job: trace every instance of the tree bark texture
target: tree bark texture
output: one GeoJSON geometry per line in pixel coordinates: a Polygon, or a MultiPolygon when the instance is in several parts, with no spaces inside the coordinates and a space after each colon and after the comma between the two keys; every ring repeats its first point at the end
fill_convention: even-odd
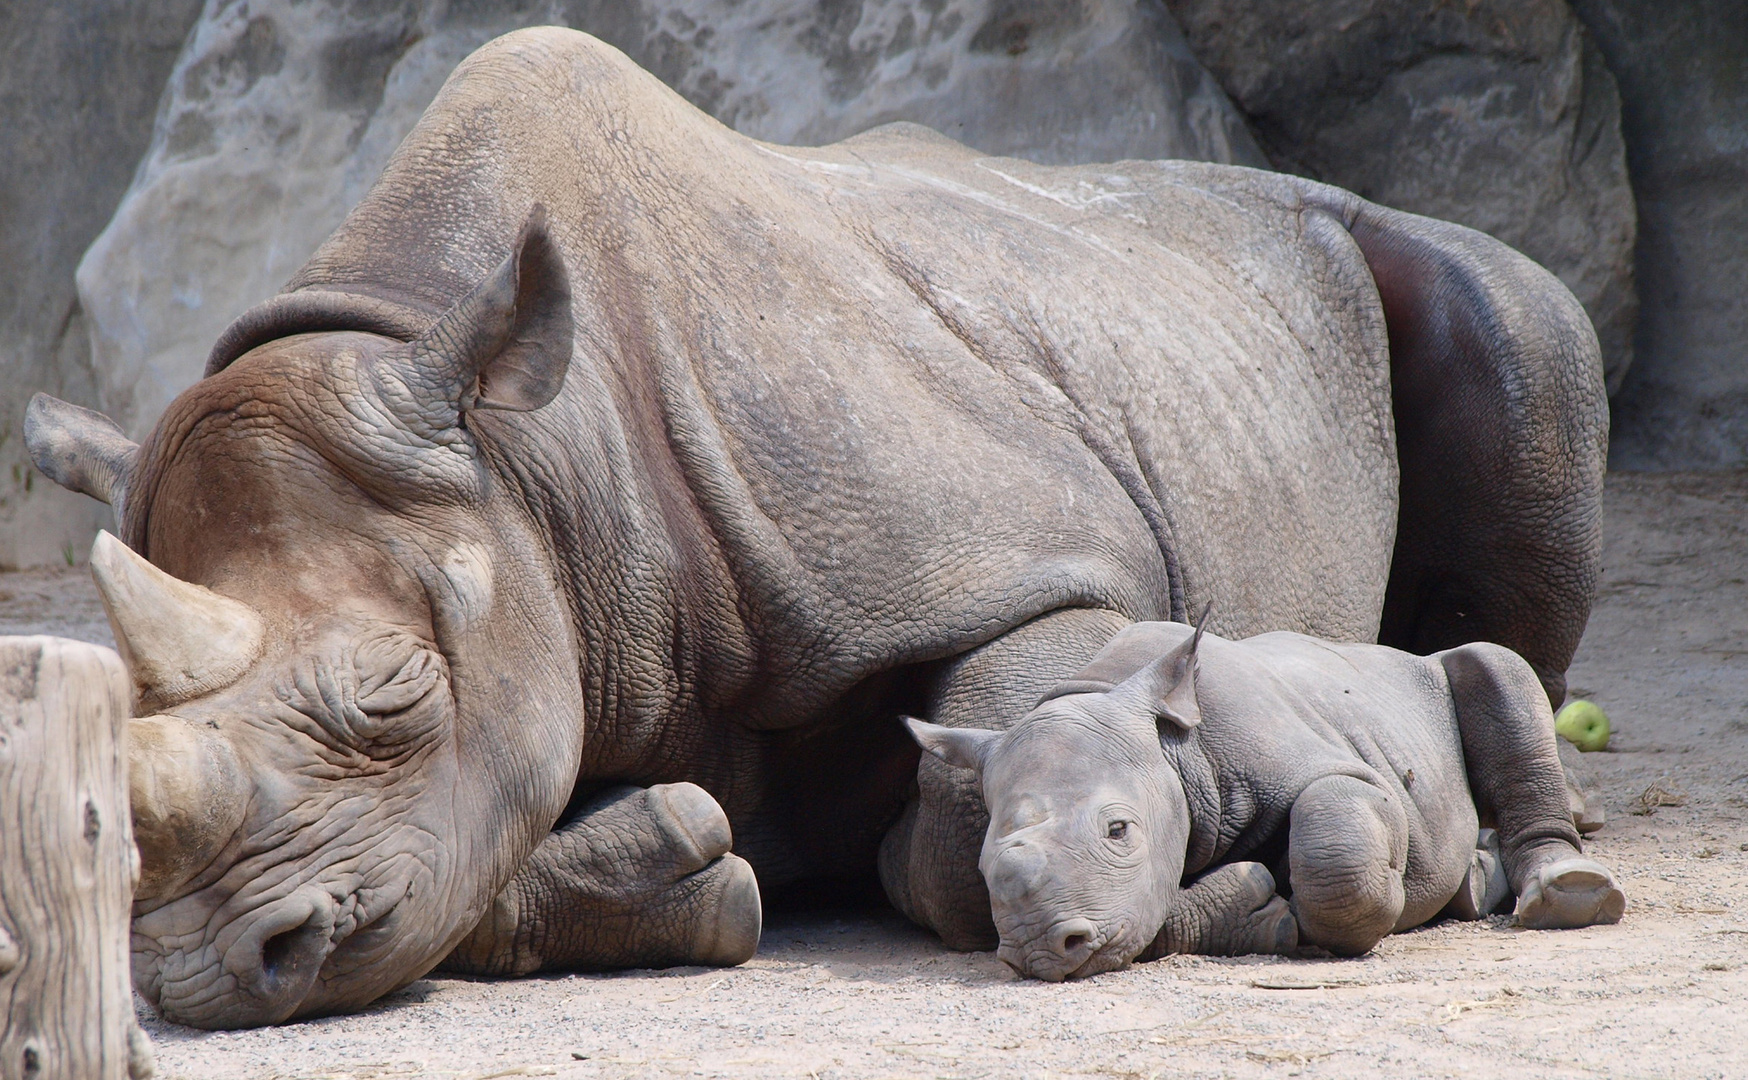
{"type": "Polygon", "coordinates": [[[130,711],[129,677],[118,655],[109,649],[57,637],[0,637],[0,1003],[6,1022],[0,1033],[0,1080],[111,1080],[150,1074],[149,1047],[135,1023],[129,973],[129,920],[138,864],[133,842],[126,765],[126,725],[130,711]]]}

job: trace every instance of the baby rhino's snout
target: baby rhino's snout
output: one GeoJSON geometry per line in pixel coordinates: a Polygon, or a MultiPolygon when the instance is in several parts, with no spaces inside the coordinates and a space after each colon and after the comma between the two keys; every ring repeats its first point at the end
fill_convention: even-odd
{"type": "Polygon", "coordinates": [[[1096,933],[1098,928],[1087,918],[1074,917],[1055,923],[1044,936],[1043,947],[1032,950],[1024,973],[1046,981],[1061,981],[1083,968],[1097,951],[1096,933]]]}
{"type": "Polygon", "coordinates": [[[1047,877],[1047,858],[1039,845],[1022,842],[1007,846],[990,864],[986,880],[1001,937],[998,956],[1021,974],[1047,981],[1061,981],[1081,969],[1095,954],[1099,945],[1097,928],[1091,920],[1078,915],[1060,917],[1043,902],[1047,877]]]}
{"type": "Polygon", "coordinates": [[[1100,943],[1096,925],[1087,918],[1075,916],[1052,923],[1028,939],[1004,933],[997,956],[1020,974],[1046,981],[1061,981],[1080,973],[1097,954],[1100,943]]]}

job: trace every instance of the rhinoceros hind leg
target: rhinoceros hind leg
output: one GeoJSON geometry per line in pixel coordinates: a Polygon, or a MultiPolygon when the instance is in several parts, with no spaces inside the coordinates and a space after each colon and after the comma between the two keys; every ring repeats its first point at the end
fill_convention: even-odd
{"type": "Polygon", "coordinates": [[[1532,929],[1563,929],[1618,922],[1625,911],[1626,897],[1610,872],[1598,862],[1579,856],[1566,858],[1543,865],[1530,875],[1519,901],[1518,912],[1520,925],[1532,929]]]}
{"type": "Polygon", "coordinates": [[[1599,783],[1578,749],[1563,739],[1557,739],[1558,755],[1565,775],[1568,803],[1574,823],[1580,834],[1586,834],[1600,830],[1606,823],[1607,817],[1599,783]]]}
{"type": "Polygon", "coordinates": [[[578,817],[544,839],[472,933],[442,963],[445,970],[487,975],[521,975],[540,970],[589,970],[693,964],[729,966],[751,959],[759,941],[762,913],[757,881],[749,864],[729,852],[732,838],[724,811],[702,788],[683,782],[647,788],[618,787],[599,794],[578,817]]]}
{"type": "MultiPolygon", "coordinates": [[[[1522,658],[1500,646],[1479,642],[1439,654],[1451,687],[1471,792],[1481,819],[1496,826],[1503,865],[1524,913],[1532,889],[1546,886],[1545,868],[1574,860],[1597,866],[1581,858],[1580,824],[1586,819],[1570,795],[1571,777],[1558,752],[1552,713],[1530,667],[1522,658]]],[[[1571,906],[1563,901],[1557,908],[1565,911],[1571,906]]],[[[1590,798],[1581,795],[1586,810],[1590,798]]],[[[1572,888],[1583,889],[1574,878],[1572,888]]]]}
{"type": "Polygon", "coordinates": [[[1146,960],[1173,953],[1209,955],[1290,954],[1298,947],[1298,925],[1287,901],[1277,894],[1274,877],[1261,862],[1236,862],[1217,867],[1183,889],[1153,944],[1139,958],[1146,960]]]}
{"type": "Polygon", "coordinates": [[[1581,306],[1553,276],[1497,241],[1455,225],[1366,205],[1353,218],[1352,230],[1378,285],[1388,327],[1401,494],[1398,531],[1378,641],[1423,654],[1482,639],[1514,648],[1533,665],[1545,694],[1556,705],[1565,698],[1566,671],[1585,627],[1601,567],[1601,501],[1608,428],[1608,405],[1595,335],[1581,306]]]}

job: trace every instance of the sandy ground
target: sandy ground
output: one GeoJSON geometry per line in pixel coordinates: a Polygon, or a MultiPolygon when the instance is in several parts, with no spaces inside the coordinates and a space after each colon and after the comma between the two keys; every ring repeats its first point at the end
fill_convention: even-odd
{"type": "MultiPolygon", "coordinates": [[[[1617,731],[1610,752],[1588,756],[1602,780],[1611,819],[1589,848],[1621,876],[1631,904],[1619,926],[1562,932],[1523,932],[1506,916],[1475,924],[1447,922],[1389,939],[1369,956],[1349,961],[1175,958],[1063,986],[1019,980],[989,954],[955,954],[887,912],[772,917],[757,958],[737,970],[680,969],[497,982],[423,979],[359,1015],[240,1033],[200,1033],[147,1018],[164,1078],[564,1077],[1279,1077],[1748,1077],[1748,474],[1719,476],[1613,476],[1608,480],[1606,578],[1571,683],[1609,711],[1617,731]],[[1678,805],[1644,806],[1639,797],[1656,784],[1678,805]]],[[[101,611],[81,571],[0,575],[0,633],[49,631],[107,643],[101,611]]]]}

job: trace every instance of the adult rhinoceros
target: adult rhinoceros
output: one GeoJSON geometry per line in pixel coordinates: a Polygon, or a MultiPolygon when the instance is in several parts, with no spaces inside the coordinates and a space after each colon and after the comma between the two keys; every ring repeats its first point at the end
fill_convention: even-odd
{"type": "Polygon", "coordinates": [[[205,379],[180,396],[138,448],[101,417],[45,398],[33,403],[27,440],[45,473],[114,504],[122,541],[100,537],[92,565],[147,716],[133,724],[135,810],[144,871],[134,925],[135,985],[171,1020],[207,1027],[252,1025],[359,1007],[442,962],[475,972],[745,959],[757,942],[760,888],[878,873],[892,902],[960,948],[996,940],[977,862],[984,824],[973,781],[919,755],[895,715],[986,727],[1012,720],[1132,620],[1180,619],[1210,600],[1227,635],[1280,629],[1429,650],[1484,637],[1522,651],[1557,700],[1594,588],[1606,418],[1596,346],[1583,312],[1553,277],[1491,239],[1288,176],[1174,161],[1057,168],[986,158],[921,128],[895,125],[819,150],[767,146],[724,129],[597,40],[543,28],[499,38],[461,64],[363,202],[280,295],[243,316],[216,344],[205,379]]]}

